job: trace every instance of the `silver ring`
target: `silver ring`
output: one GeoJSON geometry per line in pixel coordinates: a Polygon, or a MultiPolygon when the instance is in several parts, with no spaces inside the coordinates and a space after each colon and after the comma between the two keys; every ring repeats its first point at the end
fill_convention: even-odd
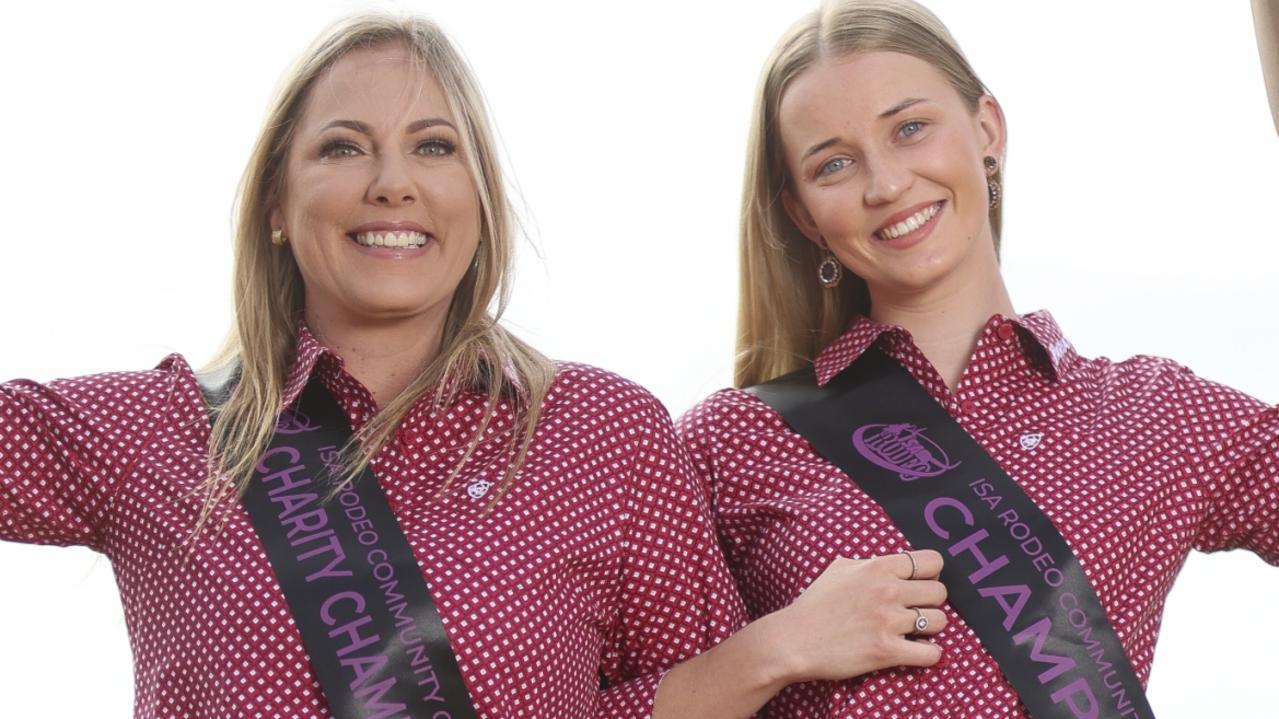
{"type": "Polygon", "coordinates": [[[916,632],[921,633],[926,631],[929,625],[928,619],[918,607],[910,607],[916,612],[917,616],[915,620],[914,625],[916,632]]]}
{"type": "Polygon", "coordinates": [[[908,558],[911,564],[911,570],[910,574],[907,578],[907,580],[915,580],[918,568],[916,560],[909,551],[903,551],[902,553],[908,558]]]}

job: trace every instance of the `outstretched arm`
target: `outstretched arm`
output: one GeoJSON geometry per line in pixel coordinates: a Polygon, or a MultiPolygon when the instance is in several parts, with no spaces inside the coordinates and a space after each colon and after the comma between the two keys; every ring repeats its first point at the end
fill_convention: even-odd
{"type": "Polygon", "coordinates": [[[1279,132],[1279,0],[1251,0],[1264,78],[1271,109],[1277,132],[1279,132]]]}
{"type": "Polygon", "coordinates": [[[24,380],[0,384],[0,539],[58,545],[85,545],[102,551],[103,532],[114,492],[143,447],[163,419],[173,392],[174,372],[164,369],[147,372],[100,375],[41,384],[24,380]]]}

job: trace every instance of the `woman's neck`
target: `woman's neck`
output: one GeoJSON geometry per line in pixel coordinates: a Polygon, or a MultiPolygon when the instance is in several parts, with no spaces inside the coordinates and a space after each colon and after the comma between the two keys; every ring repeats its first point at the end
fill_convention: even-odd
{"type": "Polygon", "coordinates": [[[353,319],[342,314],[313,311],[308,307],[306,317],[308,328],[318,340],[343,358],[346,371],[369,390],[379,408],[384,407],[408,387],[438,354],[445,318],[444,314],[371,322],[366,318],[353,319]]]}
{"type": "Polygon", "coordinates": [[[972,271],[955,271],[935,285],[915,292],[891,292],[871,290],[871,318],[881,323],[901,326],[909,331],[915,343],[937,371],[952,393],[958,386],[982,328],[992,315],[1016,316],[992,250],[988,262],[978,263],[984,266],[972,271]]]}

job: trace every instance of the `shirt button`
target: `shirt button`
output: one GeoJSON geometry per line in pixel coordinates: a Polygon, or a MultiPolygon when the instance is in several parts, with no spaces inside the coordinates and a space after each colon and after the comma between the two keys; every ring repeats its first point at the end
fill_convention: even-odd
{"type": "Polygon", "coordinates": [[[965,414],[971,414],[977,412],[977,403],[970,399],[961,402],[960,407],[961,411],[965,414]]]}
{"type": "Polygon", "coordinates": [[[1014,333],[1014,329],[1011,323],[1006,322],[998,325],[996,332],[1000,340],[1007,340],[1011,339],[1014,333]]]}

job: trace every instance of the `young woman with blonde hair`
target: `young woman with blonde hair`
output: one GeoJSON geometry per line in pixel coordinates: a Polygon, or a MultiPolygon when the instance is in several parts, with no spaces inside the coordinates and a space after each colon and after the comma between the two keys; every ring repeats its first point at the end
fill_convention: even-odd
{"type": "Polygon", "coordinates": [[[751,616],[764,616],[806,596],[812,578],[849,559],[926,546],[944,554],[950,626],[934,638],[944,661],[927,669],[896,668],[855,679],[792,685],[771,702],[768,717],[1148,716],[1143,697],[1166,595],[1189,550],[1250,549],[1272,564],[1279,563],[1279,410],[1207,380],[1168,360],[1146,357],[1114,362],[1079,355],[1048,312],[1016,313],[1001,276],[999,252],[1007,128],[1002,111],[938,18],[911,0],[832,0],[787,31],[767,62],[758,89],[748,152],[742,212],[739,335],[735,382],[683,416],[679,429],[710,489],[720,539],[751,616]]]}

